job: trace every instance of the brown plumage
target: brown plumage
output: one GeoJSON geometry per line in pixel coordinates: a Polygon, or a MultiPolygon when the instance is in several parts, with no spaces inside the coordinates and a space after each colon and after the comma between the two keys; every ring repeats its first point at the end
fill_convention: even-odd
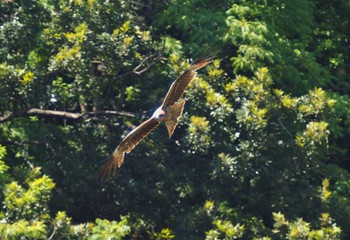
{"type": "Polygon", "coordinates": [[[120,168],[124,160],[125,153],[129,153],[137,144],[162,122],[164,122],[167,128],[169,137],[170,138],[174,131],[183,112],[185,101],[185,99],[179,100],[191,81],[196,75],[197,70],[204,67],[209,64],[212,58],[208,56],[208,58],[199,59],[190,65],[172,84],[162,104],[154,113],[151,118],[150,118],[134,129],[126,136],[114,151],[105,164],[101,167],[100,176],[102,179],[108,176],[113,171],[115,176],[117,167],[120,168]]]}
{"type": "Polygon", "coordinates": [[[196,75],[196,70],[200,69],[204,67],[209,63],[212,58],[208,57],[209,58],[200,59],[190,65],[190,67],[185,70],[184,73],[179,76],[172,84],[165,98],[164,99],[162,106],[166,107],[169,106],[173,105],[176,101],[178,101],[188,86],[191,81],[196,75]]]}
{"type": "Polygon", "coordinates": [[[114,151],[107,162],[101,167],[100,177],[103,178],[105,177],[113,171],[114,175],[115,175],[117,167],[120,168],[124,160],[125,153],[129,153],[135,146],[155,128],[161,123],[154,118],[150,118],[145,121],[140,125],[131,131],[122,141],[114,151]]]}

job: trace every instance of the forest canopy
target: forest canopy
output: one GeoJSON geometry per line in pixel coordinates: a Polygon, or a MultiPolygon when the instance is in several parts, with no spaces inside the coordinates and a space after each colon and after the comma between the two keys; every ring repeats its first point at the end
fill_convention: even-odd
{"type": "Polygon", "coordinates": [[[350,97],[349,1],[313,1],[309,0],[265,1],[230,0],[224,1],[195,0],[147,1],[99,0],[1,0],[0,8],[0,239],[283,239],[350,239],[350,201],[350,97]],[[103,181],[97,179],[100,166],[129,131],[148,118],[161,103],[171,83],[194,61],[207,56],[214,56],[212,62],[199,72],[185,92],[186,102],[184,113],[173,135],[169,140],[164,124],[155,130],[129,154],[115,176],[103,181]]]}

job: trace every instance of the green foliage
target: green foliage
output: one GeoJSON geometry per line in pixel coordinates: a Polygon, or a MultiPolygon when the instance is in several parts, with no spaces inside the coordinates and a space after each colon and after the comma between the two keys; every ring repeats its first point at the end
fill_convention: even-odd
{"type": "MultiPolygon", "coordinates": [[[[72,225],[71,218],[67,217],[65,212],[59,211],[53,220],[50,216],[48,203],[52,190],[55,186],[52,180],[45,175],[41,176],[40,168],[33,168],[25,181],[27,190],[16,182],[12,182],[6,185],[4,189],[5,198],[3,202],[3,206],[4,212],[0,213],[1,218],[0,225],[0,236],[4,239],[16,239],[20,238],[31,239],[45,239],[49,238],[72,239],[79,239],[86,236],[90,239],[120,239],[129,234],[131,229],[129,225],[127,218],[123,218],[120,222],[96,219],[96,224],[91,223],[80,225],[72,225]]],[[[4,157],[5,153],[5,148],[1,147],[0,157],[4,157]]],[[[8,169],[7,165],[3,164],[3,169],[8,169]]]]}
{"type": "Polygon", "coordinates": [[[322,202],[327,202],[327,201],[331,196],[332,192],[329,190],[330,182],[329,184],[329,180],[330,179],[327,178],[323,179],[322,183],[321,198],[322,202]]]}
{"type": "Polygon", "coordinates": [[[9,177],[7,171],[9,168],[5,163],[3,159],[4,159],[5,156],[7,151],[6,152],[6,147],[0,145],[0,186],[3,187],[3,186],[7,181],[9,177]]]}
{"type": "Polygon", "coordinates": [[[192,147],[191,148],[196,152],[206,152],[209,147],[211,142],[210,135],[208,134],[210,130],[209,121],[207,121],[205,117],[191,116],[190,119],[190,123],[188,129],[189,134],[187,139],[189,143],[192,147]]]}
{"type": "Polygon", "coordinates": [[[47,228],[45,223],[49,218],[48,206],[47,206],[51,191],[55,186],[50,178],[44,175],[43,177],[37,178],[37,175],[41,173],[39,169],[33,169],[32,172],[26,180],[27,186],[28,189],[25,189],[16,182],[12,182],[5,185],[3,192],[5,196],[3,203],[4,212],[1,213],[0,234],[6,239],[16,239],[20,237],[25,236],[31,239],[44,239],[47,234],[47,228]]]}
{"type": "Polygon", "coordinates": [[[192,55],[199,54],[203,54],[203,50],[216,52],[218,44],[221,44],[221,37],[224,33],[225,29],[225,14],[223,10],[228,7],[231,1],[227,1],[220,3],[216,3],[211,1],[191,0],[185,1],[178,0],[167,3],[166,6],[163,2],[159,2],[163,7],[157,12],[156,17],[152,19],[155,23],[157,27],[156,31],[160,32],[160,34],[168,34],[182,41],[188,43],[184,47],[186,52],[192,55]]]}
{"type": "Polygon", "coordinates": [[[168,228],[165,228],[163,229],[159,232],[149,232],[151,239],[159,240],[170,239],[174,239],[175,237],[175,236],[172,231],[168,228]]]}
{"type": "Polygon", "coordinates": [[[215,230],[209,230],[206,234],[206,240],[221,239],[229,240],[230,239],[239,239],[242,235],[244,230],[244,226],[242,226],[239,224],[234,225],[230,222],[229,221],[215,220],[213,223],[215,227],[215,230]]]}
{"type": "Polygon", "coordinates": [[[33,180],[25,180],[28,184],[28,190],[25,189],[16,182],[12,182],[6,185],[4,192],[5,197],[4,202],[4,206],[6,213],[5,217],[10,221],[22,219],[22,218],[28,220],[32,218],[37,219],[45,219],[48,214],[48,210],[46,206],[48,202],[50,196],[49,194],[54,187],[55,186],[51,179],[44,175],[43,177],[33,180]]]}
{"type": "Polygon", "coordinates": [[[328,213],[323,213],[319,219],[320,223],[320,229],[311,229],[310,223],[306,222],[300,218],[292,222],[289,222],[282,213],[273,213],[273,217],[275,222],[273,232],[277,237],[279,239],[283,238],[290,239],[313,239],[317,240],[326,239],[340,239],[341,229],[333,222],[334,220],[330,217],[328,213]]]}
{"type": "Polygon", "coordinates": [[[120,222],[112,221],[111,222],[107,220],[96,219],[96,224],[92,229],[92,233],[89,237],[89,239],[114,239],[112,240],[124,239],[122,238],[130,233],[130,226],[127,226],[128,222],[127,218],[123,218],[120,222]]]}
{"type": "Polygon", "coordinates": [[[35,220],[30,222],[23,219],[20,220],[15,222],[11,224],[3,223],[1,223],[0,228],[0,232],[1,236],[5,239],[16,239],[20,238],[25,237],[28,239],[46,239],[47,233],[45,227],[46,227],[43,221],[35,221],[35,220]]]}
{"type": "Polygon", "coordinates": [[[350,220],[350,166],[348,162],[350,145],[349,50],[348,45],[350,4],[342,0],[334,2],[305,0],[283,1],[211,1],[207,0],[133,1],[74,0],[70,1],[27,0],[23,1],[1,1],[0,6],[0,183],[1,192],[0,233],[3,239],[148,239],[259,239],[348,239],[350,235],[348,224],[350,220]],[[96,180],[98,168],[130,129],[147,119],[162,99],[173,80],[186,69],[193,60],[209,55],[214,57],[212,63],[200,70],[184,94],[187,99],[184,114],[172,138],[168,138],[162,125],[145,139],[126,157],[125,162],[115,177],[101,183],[96,180]]]}
{"type": "Polygon", "coordinates": [[[239,45],[236,57],[232,57],[231,60],[233,64],[235,74],[239,70],[247,71],[248,70],[253,71],[262,66],[261,61],[273,63],[273,53],[266,49],[267,41],[266,37],[267,29],[266,24],[261,21],[249,21],[255,16],[254,10],[247,6],[233,4],[231,8],[225,13],[229,16],[226,19],[226,23],[229,28],[224,39],[231,42],[234,45],[239,45]]]}

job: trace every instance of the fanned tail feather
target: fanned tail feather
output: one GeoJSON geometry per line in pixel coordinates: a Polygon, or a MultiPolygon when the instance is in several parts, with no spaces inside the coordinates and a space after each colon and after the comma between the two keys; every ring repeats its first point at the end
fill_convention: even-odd
{"type": "Polygon", "coordinates": [[[170,110],[171,114],[171,119],[165,122],[166,127],[167,127],[169,138],[171,137],[178,123],[180,118],[182,115],[186,100],[185,98],[175,103],[174,104],[171,108],[170,110]]]}

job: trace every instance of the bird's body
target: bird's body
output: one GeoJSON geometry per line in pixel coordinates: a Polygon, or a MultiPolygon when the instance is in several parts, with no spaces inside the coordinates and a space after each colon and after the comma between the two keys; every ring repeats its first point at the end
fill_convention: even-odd
{"type": "Polygon", "coordinates": [[[185,102],[185,98],[180,99],[189,84],[196,74],[196,71],[210,63],[211,59],[211,57],[200,59],[190,65],[172,84],[161,106],[153,113],[152,117],[145,121],[140,125],[131,131],[122,141],[114,151],[110,158],[102,168],[100,177],[104,178],[111,172],[116,173],[116,167],[120,168],[124,160],[125,153],[128,153],[145,137],[155,128],[161,123],[164,122],[167,128],[169,137],[170,138],[176,127],[183,112],[185,102]]]}

